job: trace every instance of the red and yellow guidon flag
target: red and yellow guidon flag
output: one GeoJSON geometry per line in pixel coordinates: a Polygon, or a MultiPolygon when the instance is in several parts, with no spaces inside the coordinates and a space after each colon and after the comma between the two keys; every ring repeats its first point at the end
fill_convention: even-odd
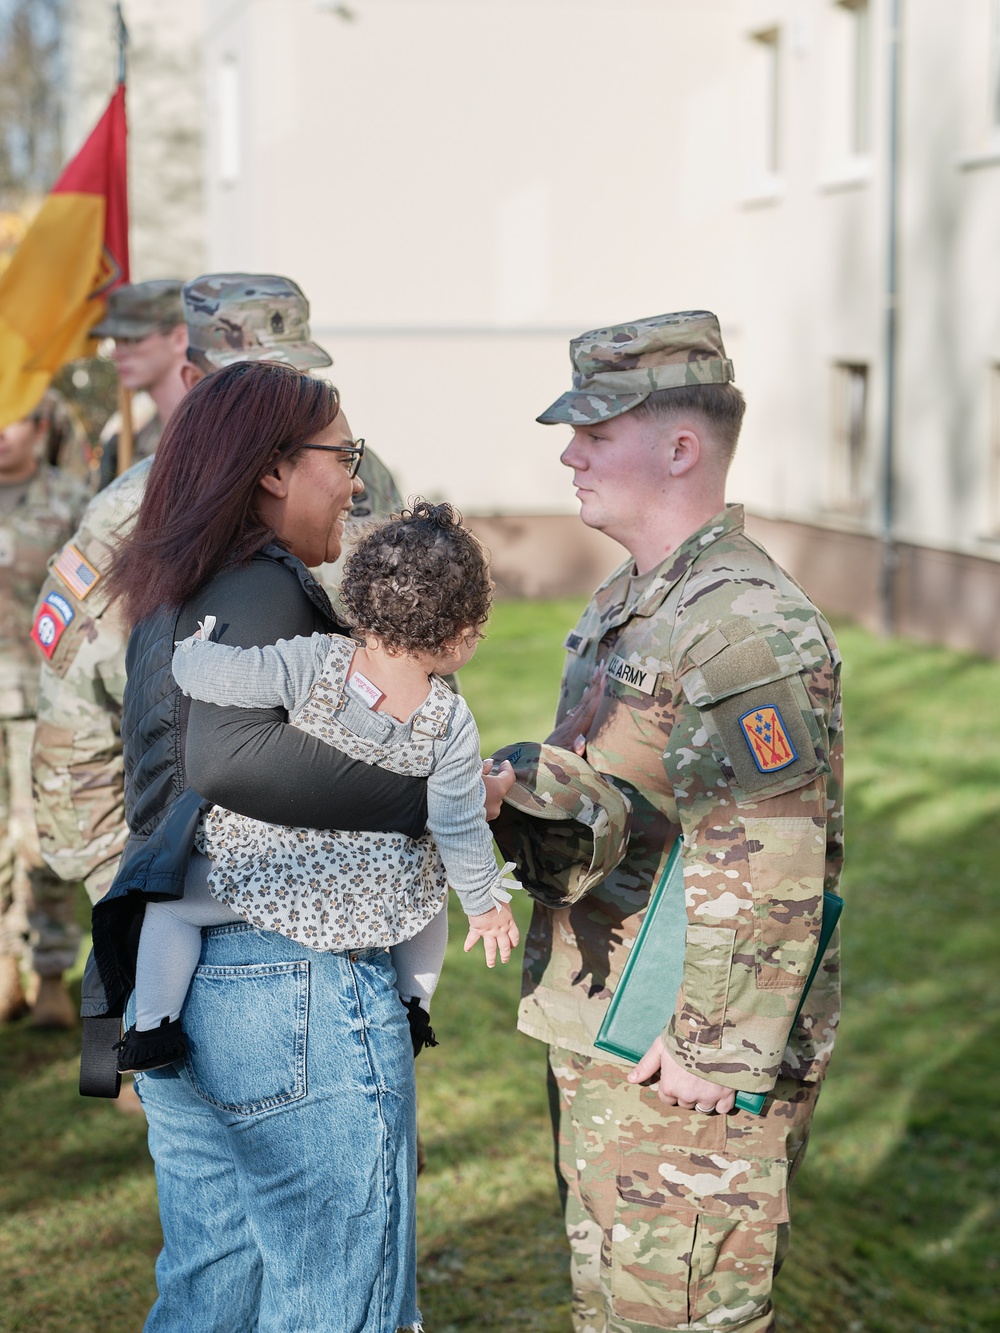
{"type": "Polygon", "coordinates": [[[0,278],[0,428],[31,413],[55,373],[64,364],[93,350],[89,329],[103,316],[107,292],[129,279],[126,156],[125,88],[120,84],[103,116],[75,158],[66,166],[0,278]]]}

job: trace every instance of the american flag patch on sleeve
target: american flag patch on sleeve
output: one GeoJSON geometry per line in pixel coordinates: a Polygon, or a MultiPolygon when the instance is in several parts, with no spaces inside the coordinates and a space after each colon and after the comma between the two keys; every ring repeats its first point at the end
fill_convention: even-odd
{"type": "Polygon", "coordinates": [[[77,549],[72,543],[68,543],[62,550],[52,566],[52,571],[75,596],[82,600],[90,593],[100,580],[101,574],[77,549]]]}

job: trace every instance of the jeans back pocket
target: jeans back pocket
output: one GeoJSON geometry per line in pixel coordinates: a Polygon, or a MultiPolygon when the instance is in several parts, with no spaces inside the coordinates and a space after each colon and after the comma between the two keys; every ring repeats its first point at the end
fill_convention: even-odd
{"type": "Polygon", "coordinates": [[[213,1106],[241,1115],[252,1115],[282,1106],[306,1096],[306,1055],[309,994],[309,961],[297,961],[225,966],[202,965],[197,968],[181,1018],[190,1043],[186,1066],[198,1095],[213,1106]]]}

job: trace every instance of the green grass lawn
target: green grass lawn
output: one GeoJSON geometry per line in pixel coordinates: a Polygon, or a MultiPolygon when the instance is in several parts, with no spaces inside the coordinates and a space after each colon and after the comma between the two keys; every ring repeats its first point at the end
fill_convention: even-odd
{"type": "MultiPolygon", "coordinates": [[[[1000,665],[941,650],[882,640],[842,627],[848,733],[848,871],[845,882],[845,1017],[832,1074],[819,1106],[808,1159],[795,1187],[792,1254],[777,1284],[782,1333],[985,1333],[999,1328],[998,1255],[1000,934],[996,919],[1000,799],[1000,665]]],[[[487,972],[480,955],[461,955],[462,917],[453,913],[452,944],[433,1018],[442,1044],[419,1057],[421,1128],[429,1164],[419,1183],[421,1302],[429,1333],[502,1329],[565,1333],[569,1330],[567,1269],[550,1163],[542,1048],[512,1031],[519,982],[515,966],[487,972]]],[[[159,1242],[153,1178],[141,1119],[78,1097],[75,1035],[33,1033],[23,1022],[0,1030],[0,1127],[6,1157],[0,1180],[0,1332],[136,1333],[154,1296],[152,1269],[159,1242]]],[[[488,639],[462,681],[481,726],[485,752],[509,741],[542,737],[551,721],[564,637],[577,608],[567,603],[498,605],[488,639]]]]}

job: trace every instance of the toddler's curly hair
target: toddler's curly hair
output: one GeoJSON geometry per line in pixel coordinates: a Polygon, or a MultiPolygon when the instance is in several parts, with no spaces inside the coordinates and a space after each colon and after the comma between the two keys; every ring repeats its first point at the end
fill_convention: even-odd
{"type": "Polygon", "coordinates": [[[341,593],[353,630],[375,634],[391,652],[434,652],[457,639],[462,632],[483,625],[489,616],[493,590],[487,551],[462,524],[461,516],[449,503],[433,504],[417,498],[410,508],[365,532],[347,560],[341,593]]]}

